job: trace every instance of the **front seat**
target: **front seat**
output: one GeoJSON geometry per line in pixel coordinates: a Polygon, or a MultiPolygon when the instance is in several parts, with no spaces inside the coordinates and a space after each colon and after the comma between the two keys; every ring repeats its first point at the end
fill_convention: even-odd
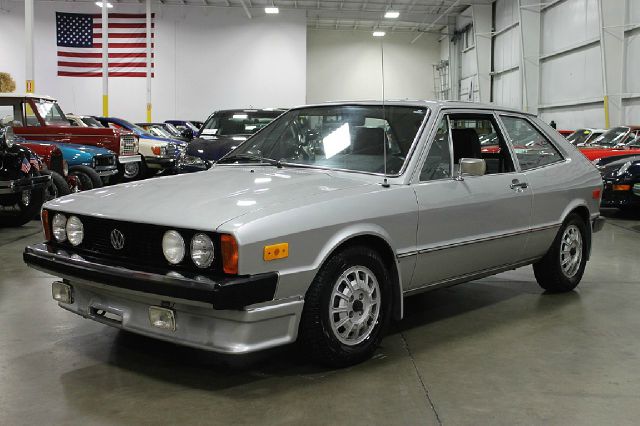
{"type": "Polygon", "coordinates": [[[478,135],[474,129],[463,128],[461,129],[452,129],[453,146],[454,154],[454,164],[459,164],[460,158],[482,158],[481,149],[481,144],[478,135]]]}

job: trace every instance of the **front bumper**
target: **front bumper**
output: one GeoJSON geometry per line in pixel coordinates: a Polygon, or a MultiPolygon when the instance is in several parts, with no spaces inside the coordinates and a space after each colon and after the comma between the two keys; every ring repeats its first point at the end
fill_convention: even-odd
{"type": "Polygon", "coordinates": [[[99,176],[104,177],[108,177],[114,175],[118,173],[118,171],[117,167],[115,168],[106,168],[96,167],[95,170],[98,174],[99,176]]]}
{"type": "Polygon", "coordinates": [[[24,254],[25,263],[37,269],[61,277],[72,289],[72,299],[68,303],[58,302],[59,306],[84,317],[108,325],[151,337],[179,344],[227,354],[244,354],[287,344],[296,341],[298,326],[303,306],[302,297],[279,300],[272,300],[277,279],[276,273],[245,277],[210,280],[180,277],[171,273],[162,274],[97,263],[70,253],[56,250],[44,243],[26,247],[24,254]],[[154,327],[149,318],[149,308],[153,306],[160,306],[173,311],[175,319],[175,331],[154,327]],[[256,300],[268,300],[261,304],[256,300]]]}
{"type": "Polygon", "coordinates": [[[249,305],[271,301],[275,294],[278,276],[274,273],[234,277],[225,276],[211,277],[183,272],[153,269],[133,269],[103,260],[96,259],[61,249],[57,249],[47,244],[35,244],[25,248],[22,259],[30,266],[69,280],[80,279],[122,289],[152,294],[157,296],[209,304],[215,309],[241,309],[249,305]]]}
{"type": "Polygon", "coordinates": [[[122,155],[118,156],[118,163],[121,164],[125,164],[133,162],[140,162],[142,158],[142,156],[138,154],[134,155],[122,155]]]}
{"type": "Polygon", "coordinates": [[[21,179],[12,180],[8,181],[0,181],[0,194],[9,194],[22,192],[26,190],[31,190],[46,187],[49,183],[51,179],[49,175],[41,175],[43,176],[29,177],[21,179]]]}
{"type": "Polygon", "coordinates": [[[145,162],[147,167],[152,168],[161,169],[172,168],[176,163],[176,158],[172,156],[145,156],[145,162]]]}

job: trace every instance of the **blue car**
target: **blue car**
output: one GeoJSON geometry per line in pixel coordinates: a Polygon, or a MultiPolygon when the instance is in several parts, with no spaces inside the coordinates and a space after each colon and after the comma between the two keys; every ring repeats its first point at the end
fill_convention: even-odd
{"type": "Polygon", "coordinates": [[[68,165],[69,170],[69,174],[77,176],[80,181],[82,188],[89,189],[101,187],[108,182],[110,177],[118,173],[117,162],[117,157],[115,153],[105,148],[85,145],[80,145],[51,141],[28,141],[32,145],[53,145],[59,148],[68,165]]]}
{"type": "Polygon", "coordinates": [[[159,172],[163,172],[176,167],[186,148],[187,143],[176,139],[164,138],[153,135],[137,125],[122,119],[111,117],[95,117],[103,126],[108,127],[128,130],[139,136],[139,153],[143,155],[144,160],[140,164],[140,170],[133,176],[124,174],[126,179],[136,179],[144,177],[147,175],[154,175],[159,172]]]}

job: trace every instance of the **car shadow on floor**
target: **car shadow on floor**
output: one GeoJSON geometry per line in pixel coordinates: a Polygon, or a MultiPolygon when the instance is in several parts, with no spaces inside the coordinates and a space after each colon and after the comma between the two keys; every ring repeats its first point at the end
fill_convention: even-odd
{"type": "MultiPolygon", "coordinates": [[[[73,343],[74,350],[112,368],[120,369],[161,381],[201,390],[216,391],[274,377],[279,378],[297,376],[301,382],[320,379],[335,374],[341,371],[312,364],[299,350],[295,344],[247,356],[227,356],[174,344],[106,327],[99,336],[91,335],[79,337],[73,343]]],[[[398,334],[426,327],[439,327],[435,324],[455,317],[460,328],[458,337],[478,332],[478,323],[470,314],[475,311],[506,303],[510,300],[525,295],[541,295],[537,303],[530,311],[551,309],[559,304],[570,302],[580,296],[574,292],[568,294],[546,297],[532,281],[519,281],[495,277],[422,294],[407,298],[405,302],[405,319],[392,323],[376,358],[396,358],[405,354],[403,347],[394,347],[399,343],[398,334]]],[[[83,380],[84,373],[73,371],[65,373],[63,381],[71,386],[74,382],[83,380]]],[[[488,323],[485,327],[506,326],[518,319],[510,315],[502,321],[488,323]]],[[[429,338],[430,345],[447,344],[447,337],[434,335],[429,338]]],[[[357,369],[376,369],[376,359],[350,368],[357,369]]],[[[533,315],[529,312],[521,314],[526,317],[533,315]]]]}

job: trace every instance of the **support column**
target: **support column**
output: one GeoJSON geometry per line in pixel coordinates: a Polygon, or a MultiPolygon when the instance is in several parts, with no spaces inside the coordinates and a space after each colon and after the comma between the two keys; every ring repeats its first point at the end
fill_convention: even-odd
{"type": "Polygon", "coordinates": [[[151,0],[146,0],[146,71],[146,84],[147,88],[146,101],[147,99],[146,108],[146,114],[147,122],[152,122],[152,99],[151,95],[152,85],[151,87],[152,79],[152,48],[151,14],[151,0]]]}
{"type": "Polygon", "coordinates": [[[102,85],[102,96],[103,116],[108,118],[109,114],[108,87],[108,46],[109,40],[108,13],[107,0],[103,0],[102,13],[102,85]]]}
{"type": "Polygon", "coordinates": [[[26,70],[25,68],[26,90],[27,93],[34,93],[35,88],[34,67],[34,39],[33,35],[34,23],[34,0],[25,0],[25,38],[26,44],[25,58],[26,70]]]}
{"type": "Polygon", "coordinates": [[[476,55],[479,98],[481,103],[489,103],[491,100],[491,69],[492,47],[491,33],[492,29],[492,5],[478,5],[472,5],[472,14],[475,37],[475,49],[476,55]]]}
{"type": "Polygon", "coordinates": [[[521,44],[521,57],[522,99],[522,108],[524,111],[536,114],[538,111],[540,87],[540,43],[541,21],[540,11],[541,3],[539,0],[518,0],[520,23],[519,27],[521,44]]]}
{"type": "Polygon", "coordinates": [[[624,61],[625,41],[626,1],[622,0],[599,0],[601,48],[604,104],[605,126],[608,128],[630,123],[623,123],[623,112],[622,99],[624,88],[624,73],[625,65],[624,61]]]}

